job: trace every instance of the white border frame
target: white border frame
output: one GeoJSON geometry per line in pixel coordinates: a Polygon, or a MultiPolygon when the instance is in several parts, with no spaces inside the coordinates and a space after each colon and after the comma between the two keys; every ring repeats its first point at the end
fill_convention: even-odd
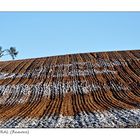
{"type": "Polygon", "coordinates": [[[0,0],[0,11],[140,11],[140,0],[0,0]]]}

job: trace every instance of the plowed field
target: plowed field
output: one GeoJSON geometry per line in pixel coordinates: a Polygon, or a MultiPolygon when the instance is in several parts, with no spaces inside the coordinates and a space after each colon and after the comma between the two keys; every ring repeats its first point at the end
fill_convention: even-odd
{"type": "Polygon", "coordinates": [[[140,127],[140,50],[135,50],[131,51],[120,51],[108,52],[92,53],[74,54],[31,59],[8,61],[1,61],[0,64],[0,128],[91,128],[120,127],[140,127]]]}

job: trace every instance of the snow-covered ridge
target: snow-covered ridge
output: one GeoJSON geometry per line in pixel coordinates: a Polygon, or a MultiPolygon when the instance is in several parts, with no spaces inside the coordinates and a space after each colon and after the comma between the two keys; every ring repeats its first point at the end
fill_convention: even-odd
{"type": "Polygon", "coordinates": [[[20,73],[22,74],[16,73],[12,73],[0,72],[0,79],[16,78],[20,78],[22,77],[24,78],[44,76],[45,77],[57,77],[74,76],[83,76],[99,74],[103,74],[103,73],[107,74],[112,73],[112,74],[116,74],[116,71],[108,69],[105,67],[111,67],[115,65],[121,65],[121,62],[117,61],[115,61],[112,63],[103,61],[103,62],[92,64],[94,63],[88,62],[83,62],[68,64],[53,65],[53,66],[50,65],[49,67],[43,66],[39,66],[41,67],[30,70],[25,73],[20,73]],[[104,67],[104,69],[100,70],[96,69],[99,68],[102,66],[104,67]],[[58,69],[54,74],[54,69],[55,69],[58,68],[58,69]],[[64,69],[60,71],[59,69],[63,69],[62,68],[64,69]]]}
{"type": "Polygon", "coordinates": [[[26,78],[33,77],[31,78],[45,77],[43,78],[48,77],[46,78],[55,77],[63,77],[72,76],[70,77],[79,76],[86,76],[90,75],[103,74],[116,74],[117,72],[112,70],[106,69],[100,70],[92,69],[90,70],[74,70],[68,71],[58,72],[60,71],[55,72],[55,73],[54,75],[53,71],[50,71],[47,75],[46,73],[47,71],[42,70],[38,72],[30,72],[19,74],[13,73],[9,74],[11,73],[7,73],[1,72],[0,75],[0,79],[16,78],[26,78]]]}
{"type": "Polygon", "coordinates": [[[74,69],[76,70],[67,71],[63,70],[65,71],[58,71],[54,73],[52,72],[54,71],[50,71],[48,74],[47,71],[43,70],[41,70],[38,72],[36,71],[32,72],[28,72],[20,74],[16,73],[18,74],[14,73],[7,73],[1,72],[0,75],[0,79],[16,78],[30,78],[28,77],[37,78],[42,77],[46,78],[55,77],[63,77],[72,76],[70,77],[79,76],[90,76],[100,74],[117,74],[117,72],[113,70],[106,69],[100,70],[92,69],[82,70],[76,69],[78,70],[74,69]]]}
{"type": "MultiPolygon", "coordinates": [[[[117,74],[117,71],[113,70],[112,70],[114,66],[120,66],[122,65],[127,66],[127,64],[125,61],[119,60],[121,61],[116,60],[112,61],[100,59],[95,63],[89,61],[85,62],[75,62],[68,64],[57,64],[45,66],[41,66],[37,68],[35,68],[31,70],[29,70],[25,73],[7,73],[3,71],[0,72],[0,79],[17,78],[28,78],[30,77],[35,78],[42,77],[46,78],[53,77],[61,77],[72,76],[70,77],[79,76],[86,76],[90,75],[105,74],[117,74]],[[100,71],[99,68],[102,68],[100,71]],[[55,74],[54,72],[55,70],[55,74]]],[[[128,59],[127,61],[135,60],[139,61],[140,59],[128,59]]]]}
{"type": "MultiPolygon", "coordinates": [[[[17,96],[22,95],[21,97],[17,99],[15,98],[12,99],[14,102],[21,103],[26,103],[27,100],[31,93],[37,96],[41,94],[45,97],[45,96],[49,97],[51,94],[56,95],[60,94],[61,96],[63,95],[64,97],[67,93],[83,95],[84,94],[88,94],[92,92],[96,92],[100,90],[105,90],[106,92],[109,90],[113,90],[118,92],[123,90],[124,91],[132,90],[130,88],[121,83],[119,83],[115,84],[115,83],[110,81],[107,86],[105,83],[103,84],[92,83],[90,84],[86,81],[81,81],[83,82],[78,81],[74,81],[72,82],[64,82],[66,83],[60,82],[54,82],[50,84],[45,83],[45,84],[40,83],[32,85],[23,84],[11,85],[0,85],[0,96],[1,94],[0,100],[0,104],[4,104],[6,100],[9,96],[11,94],[17,96]]],[[[12,102],[11,100],[9,101],[12,102]]]]}
{"type": "Polygon", "coordinates": [[[139,127],[140,125],[140,109],[125,109],[121,110],[117,109],[109,109],[111,110],[102,111],[88,112],[90,113],[83,112],[76,114],[78,115],[72,116],[62,116],[61,114],[58,116],[49,116],[51,117],[46,116],[43,118],[31,118],[27,117],[25,118],[19,117],[15,117],[8,119],[10,120],[0,122],[0,127],[3,128],[102,128],[109,127],[107,128],[132,127],[139,127]]]}

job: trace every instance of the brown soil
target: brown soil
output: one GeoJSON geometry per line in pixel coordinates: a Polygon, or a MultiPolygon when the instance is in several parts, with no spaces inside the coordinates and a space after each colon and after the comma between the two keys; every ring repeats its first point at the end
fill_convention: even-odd
{"type": "Polygon", "coordinates": [[[48,96],[44,96],[44,91],[39,94],[30,93],[29,95],[23,95],[19,93],[10,93],[7,95],[0,95],[0,100],[4,101],[4,103],[0,103],[0,120],[6,120],[16,116],[23,117],[34,117],[40,118],[46,115],[55,115],[72,116],[84,111],[89,112],[93,112],[97,110],[103,111],[111,108],[124,109],[128,109],[139,108],[140,102],[140,50],[134,51],[124,51],[114,52],[92,53],[78,54],[70,55],[58,56],[42,58],[21,60],[12,61],[0,62],[1,73],[6,73],[13,74],[11,73],[20,74],[33,73],[41,68],[45,69],[46,74],[42,71],[38,77],[30,76],[15,77],[1,78],[0,81],[0,86],[4,85],[6,86],[23,84],[24,85],[34,85],[41,82],[44,84],[51,84],[54,82],[71,83],[74,81],[79,81],[81,82],[86,81],[89,86],[93,83],[95,83],[103,88],[103,84],[110,86],[112,86],[108,84],[111,82],[117,87],[114,88],[93,90],[90,92],[84,93],[83,91],[77,90],[76,93],[69,91],[65,93],[59,90],[59,93],[51,92],[48,96]],[[73,76],[67,73],[74,71],[80,72],[78,71],[91,70],[103,71],[105,68],[110,71],[114,71],[117,73],[101,73],[97,74],[96,72],[92,74],[83,75],[81,74],[73,76]],[[111,66],[102,66],[98,60],[102,60],[111,62],[111,64],[116,61],[121,64],[115,64],[111,66]],[[121,82],[125,88],[126,87],[130,88],[128,90],[122,89],[117,89],[121,82]],[[90,68],[90,64],[87,63],[97,64],[101,65],[94,68],[90,68]],[[22,103],[16,102],[21,99],[26,101],[22,103]],[[57,76],[59,72],[60,76],[57,76]]]}

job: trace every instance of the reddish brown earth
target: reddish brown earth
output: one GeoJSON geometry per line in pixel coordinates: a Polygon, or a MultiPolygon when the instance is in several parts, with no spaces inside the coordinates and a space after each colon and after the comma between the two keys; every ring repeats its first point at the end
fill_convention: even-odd
{"type": "MultiPolygon", "coordinates": [[[[1,127],[11,127],[7,122],[11,119],[16,120],[16,118],[21,119],[20,122],[26,118],[35,119],[40,119],[46,117],[55,116],[59,116],[68,117],[75,116],[79,114],[84,112],[87,114],[91,113],[108,111],[112,109],[121,110],[135,110],[140,109],[140,50],[136,50],[132,51],[117,51],[111,52],[91,53],[75,54],[42,58],[28,59],[23,60],[7,61],[0,61],[0,115],[1,127]]],[[[67,127],[72,127],[69,123],[67,127]]],[[[135,126],[140,124],[136,124],[135,126]]]]}

